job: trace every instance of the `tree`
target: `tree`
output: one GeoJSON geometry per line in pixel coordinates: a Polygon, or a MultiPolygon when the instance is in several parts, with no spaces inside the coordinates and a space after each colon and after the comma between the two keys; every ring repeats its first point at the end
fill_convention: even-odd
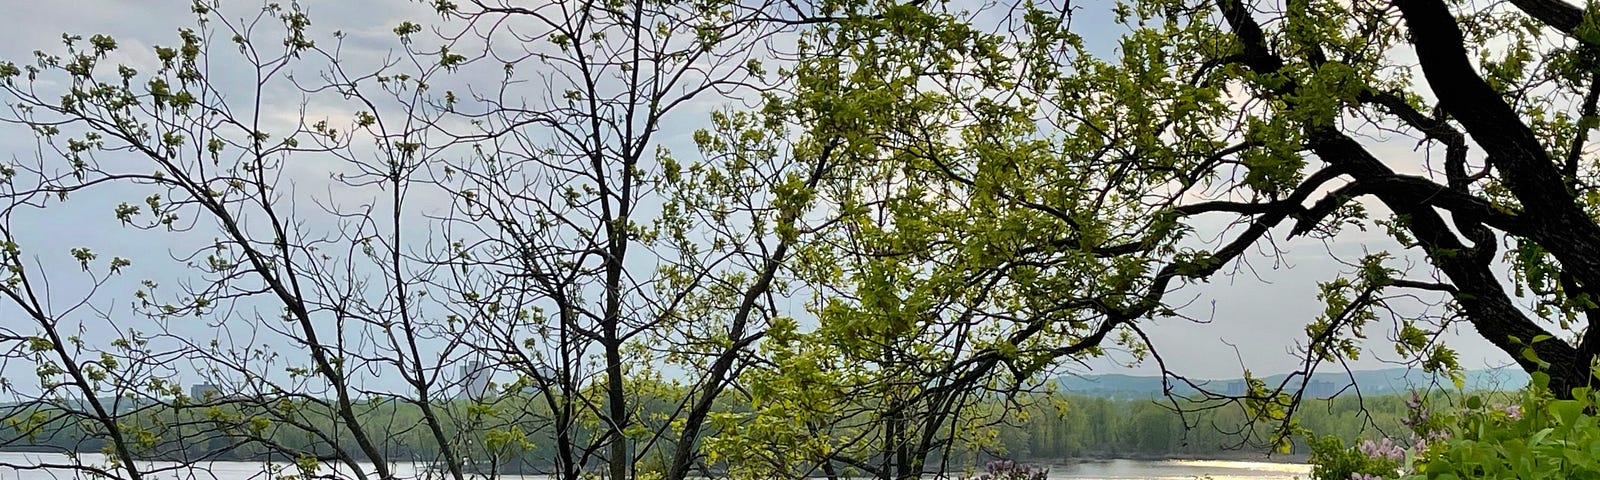
{"type": "MultiPolygon", "coordinates": [[[[266,5],[252,18],[230,19],[209,2],[195,2],[195,28],[180,29],[177,46],[154,46],[152,65],[109,65],[119,46],[113,37],[64,35],[64,54],[38,53],[34,63],[0,63],[12,124],[25,127],[38,139],[38,153],[5,168],[5,295],[35,331],[7,338],[33,345],[13,356],[38,368],[35,388],[8,385],[23,403],[65,419],[100,425],[85,432],[86,439],[102,439],[124,479],[181,468],[243,448],[263,451],[267,458],[294,461],[308,475],[322,462],[339,463],[357,477],[394,478],[390,439],[424,429],[439,460],[457,458],[464,438],[441,407],[440,375],[460,338],[429,339],[417,286],[434,272],[437,252],[406,251],[407,190],[427,157],[414,155],[433,118],[415,90],[392,76],[393,62],[365,74],[346,68],[343,49],[318,47],[306,13],[297,6],[266,5]],[[96,250],[120,248],[116,242],[87,243],[69,250],[90,288],[59,287],[70,272],[47,267],[52,247],[27,234],[53,212],[71,211],[66,201],[83,197],[127,230],[151,232],[139,238],[173,247],[166,272],[185,269],[189,275],[126,281],[118,276],[162,273],[163,269],[143,270],[123,256],[100,261],[96,250]],[[398,430],[364,421],[370,413],[394,402],[418,408],[421,421],[398,430]],[[351,205],[331,194],[320,205],[300,196],[297,182],[321,180],[330,188],[368,198],[366,205],[351,205]],[[310,117],[304,110],[314,103],[347,110],[351,120],[310,117]],[[307,179],[295,164],[308,160],[338,165],[307,179]],[[294,75],[321,60],[321,83],[303,83],[294,75]],[[363,386],[380,376],[399,377],[404,388],[373,389],[363,386]],[[144,471],[142,459],[178,459],[177,465],[144,471]],[[117,312],[121,295],[132,295],[131,310],[117,312]],[[184,381],[198,378],[209,387],[187,390],[184,381]]],[[[444,71],[446,66],[422,66],[419,79],[444,71]]],[[[73,467],[99,471],[104,467],[80,461],[73,467]]]]}
{"type": "Polygon", "coordinates": [[[1140,0],[1111,9],[1128,30],[1110,54],[1089,47],[1066,3],[850,2],[430,2],[439,24],[399,23],[393,55],[345,50],[343,34],[317,32],[300,6],[271,4],[246,20],[196,2],[197,23],[145,66],[111,65],[120,45],[108,36],[65,36],[65,53],[0,66],[13,125],[34,135],[39,150],[0,169],[5,306],[30,323],[0,326],[6,357],[37,372],[37,385],[0,384],[21,401],[5,413],[13,432],[71,434],[81,448],[106,448],[118,462],[78,468],[134,479],[149,473],[138,460],[183,454],[192,435],[216,435],[219,451],[294,458],[304,470],[338,462],[358,477],[394,478],[395,438],[427,443],[409,450],[460,480],[492,460],[549,447],[549,469],[564,480],[599,470],[613,478],[655,475],[677,480],[718,465],[750,478],[859,470],[881,478],[914,478],[960,451],[980,451],[1059,367],[1121,347],[1149,357],[1181,382],[1145,333],[1147,319],[1184,313],[1167,295],[1182,284],[1213,279],[1257,247],[1295,236],[1335,237],[1354,227],[1384,229],[1400,247],[1353,260],[1350,274],[1322,284],[1326,314],[1307,321],[1303,370],[1276,387],[1257,382],[1236,404],[1246,416],[1284,420],[1315,368],[1358,356],[1365,333],[1388,315],[1398,351],[1431,371],[1459,368],[1437,332],[1465,321],[1527,369],[1547,369],[1559,395],[1585,383],[1600,342],[1591,332],[1600,267],[1589,132],[1596,124],[1595,16],[1555,0],[1525,0],[1484,8],[1427,0],[1380,2],[1140,0]],[[176,261],[120,256],[116,242],[58,248],[34,227],[92,203],[135,237],[167,243],[176,261]],[[1419,152],[1391,154],[1374,132],[1417,139],[1419,152]],[[1416,298],[1446,301],[1445,314],[1408,314],[1416,298]],[[379,411],[416,418],[406,426],[370,422],[379,411]],[[216,390],[185,393],[182,381],[200,377],[216,390]],[[1430,268],[1402,268],[1410,255],[1428,259],[1430,268]]]}
{"type": "MultiPolygon", "coordinates": [[[[1528,371],[1547,370],[1558,393],[1587,384],[1600,342],[1593,333],[1596,223],[1589,135],[1597,120],[1592,16],[1563,2],[1528,0],[1488,8],[1427,0],[1384,2],[1291,1],[1283,4],[1237,1],[1121,1],[1111,10],[1128,31],[1111,54],[1094,51],[1072,27],[1074,5],[1018,2],[972,11],[940,3],[839,2],[823,15],[838,18],[814,44],[813,77],[799,85],[817,94],[819,107],[849,117],[875,167],[854,175],[860,227],[842,231],[849,254],[865,260],[845,274],[853,288],[850,308],[902,313],[908,340],[926,324],[941,332],[972,328],[999,334],[963,353],[954,363],[984,376],[1008,367],[1023,384],[1037,366],[1092,356],[1115,344],[1151,356],[1176,383],[1189,381],[1164,363],[1144,332],[1143,318],[1183,316],[1166,295],[1182,284],[1211,279],[1254,248],[1301,236],[1333,238],[1355,227],[1386,230],[1400,248],[1347,260],[1354,270],[1321,286],[1327,313],[1307,321],[1303,368],[1279,386],[1257,384],[1237,402],[1259,418],[1285,419],[1315,367],[1359,356],[1366,332],[1393,317],[1392,340],[1402,356],[1430,371],[1458,370],[1453,351],[1435,340],[1443,329],[1463,321],[1528,371]],[[1416,152],[1392,153],[1378,134],[1419,142],[1416,152]],[[1435,297],[1445,306],[1420,315],[1408,307],[1435,297]],[[1402,269],[1411,255],[1427,259],[1428,267],[1402,269]]],[[[961,378],[955,371],[934,369],[931,378],[961,378]]],[[[1230,397],[1189,382],[1213,398],[1230,397]]]]}
{"type": "Polygon", "coordinates": [[[815,205],[813,190],[833,175],[835,159],[829,145],[791,143],[773,113],[735,108],[712,113],[709,126],[691,133],[702,157],[682,159],[659,139],[668,125],[688,117],[678,111],[702,102],[777,94],[783,72],[767,72],[762,62],[782,53],[763,48],[765,41],[794,27],[773,15],[790,11],[782,2],[598,2],[574,11],[560,3],[533,7],[478,2],[449,12],[467,23],[454,38],[481,43],[482,62],[508,72],[505,83],[453,109],[471,127],[448,130],[453,142],[472,146],[469,157],[444,161],[443,172],[457,208],[444,223],[444,238],[456,249],[450,281],[441,287],[451,295],[450,318],[462,320],[485,353],[520,374],[515,388],[532,387],[552,415],[559,473],[574,479],[599,455],[612,479],[628,477],[647,450],[666,449],[665,479],[683,479],[703,460],[698,443],[722,394],[751,362],[753,347],[788,314],[777,306],[791,291],[792,263],[809,249],[802,241],[828,226],[828,216],[815,205]],[[637,397],[665,395],[673,406],[666,419],[642,419],[637,397]],[[637,390],[665,372],[676,373],[672,390],[637,390]],[[598,424],[598,435],[585,439],[573,432],[583,422],[598,424]],[[511,71],[531,70],[534,96],[511,71]]]}
{"type": "MultiPolygon", "coordinates": [[[[6,120],[37,137],[39,152],[3,167],[5,297],[29,324],[4,326],[5,355],[38,372],[37,382],[5,384],[20,403],[4,415],[28,434],[61,432],[60,423],[91,425],[70,451],[105,445],[114,462],[70,466],[130,480],[248,449],[268,458],[295,461],[306,476],[332,461],[357,478],[396,479],[395,461],[425,461],[456,480],[474,474],[482,460],[504,458],[546,439],[556,448],[538,467],[568,480],[603,469],[613,479],[653,473],[680,480],[702,465],[709,418],[771,324],[784,322],[779,303],[790,290],[788,264],[827,223],[809,193],[832,171],[832,156],[823,145],[792,145],[772,121],[731,101],[757,98],[782,77],[761,67],[766,39],[798,25],[774,16],[786,7],[735,2],[600,2],[538,5],[435,2],[426,14],[446,17],[432,29],[404,20],[389,53],[346,47],[346,34],[315,30],[301,6],[272,3],[242,19],[204,0],[194,4],[195,27],[181,30],[177,46],[154,47],[155,65],[113,65],[119,45],[111,36],[65,36],[65,52],[0,66],[0,87],[16,115],[6,120]],[[100,258],[117,243],[95,242],[60,252],[32,229],[51,215],[83,215],[73,208],[108,208],[123,228],[150,231],[144,238],[171,245],[176,262],[159,269],[160,258],[100,258]],[[669,125],[705,124],[704,113],[683,110],[729,101],[685,146],[704,155],[681,160],[661,138],[669,125]],[[69,254],[86,280],[61,280],[74,273],[42,259],[69,254]],[[641,457],[667,451],[661,472],[636,472],[641,457]],[[221,441],[190,456],[197,431],[221,441]],[[149,470],[149,458],[178,459],[178,465],[149,470]],[[134,296],[132,312],[116,311],[119,294],[134,296]],[[210,385],[203,394],[183,388],[195,377],[210,385]],[[497,392],[482,390],[489,377],[505,383],[497,392]],[[414,424],[374,423],[415,414],[414,424]],[[134,282],[119,276],[166,275],[134,282]]],[[[5,444],[31,443],[20,434],[5,444]]]]}

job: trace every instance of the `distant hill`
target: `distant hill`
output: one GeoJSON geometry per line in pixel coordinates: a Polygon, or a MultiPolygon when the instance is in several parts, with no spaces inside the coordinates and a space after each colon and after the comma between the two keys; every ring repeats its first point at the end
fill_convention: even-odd
{"type": "MultiPolygon", "coordinates": [[[[1439,388],[1455,389],[1448,377],[1436,377],[1416,369],[1395,368],[1390,369],[1347,372],[1339,371],[1319,372],[1310,379],[1306,391],[1310,396],[1325,397],[1342,391],[1353,394],[1356,389],[1348,387],[1355,385],[1363,395],[1378,395],[1402,393],[1435,385],[1439,388]]],[[[1057,391],[1070,394],[1110,398],[1157,398],[1163,394],[1161,376],[1143,376],[1120,374],[1099,374],[1101,375],[1065,376],[1055,379],[1057,391]]],[[[1528,374],[1514,367],[1465,371],[1464,385],[1468,389],[1514,390],[1526,385],[1528,374]]],[[[1243,378],[1209,380],[1191,379],[1211,391],[1220,393],[1243,394],[1243,378]]],[[[1286,375],[1279,374],[1262,378],[1271,387],[1286,379],[1286,375]]],[[[1186,385],[1174,384],[1174,393],[1191,394],[1195,392],[1186,385]]],[[[1293,390],[1300,384],[1298,380],[1288,387],[1293,390]]]]}

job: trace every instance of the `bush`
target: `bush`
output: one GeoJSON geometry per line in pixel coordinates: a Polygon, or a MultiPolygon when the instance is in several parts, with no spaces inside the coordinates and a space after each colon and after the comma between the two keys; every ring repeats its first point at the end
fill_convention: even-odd
{"type": "Polygon", "coordinates": [[[1600,424],[1595,414],[1597,395],[1589,388],[1575,389],[1571,400],[1556,400],[1548,389],[1548,376],[1535,372],[1529,387],[1521,392],[1519,404],[1496,407],[1476,396],[1470,396],[1464,401],[1465,408],[1447,422],[1449,437],[1443,441],[1427,444],[1412,466],[1416,473],[1409,478],[1499,478],[1544,479],[1600,478],[1600,424]]]}
{"type": "Polygon", "coordinates": [[[1048,469],[1034,467],[1017,463],[1010,460],[996,460],[986,463],[985,473],[970,480],[1046,480],[1048,476],[1048,469]]]}
{"type": "Polygon", "coordinates": [[[1357,448],[1346,448],[1338,437],[1326,436],[1312,439],[1310,443],[1311,453],[1309,461],[1314,465],[1311,473],[1313,480],[1336,480],[1382,478],[1386,475],[1392,476],[1399,472],[1406,455],[1405,449],[1385,439],[1381,442],[1363,441],[1357,448]]]}
{"type": "Polygon", "coordinates": [[[1548,389],[1549,376],[1535,372],[1529,385],[1508,402],[1498,405],[1482,396],[1465,394],[1458,407],[1432,412],[1426,400],[1413,396],[1407,423],[1413,435],[1402,444],[1389,439],[1346,448],[1336,437],[1313,438],[1311,442],[1314,480],[1366,480],[1382,478],[1421,479],[1466,479],[1489,478],[1546,479],[1600,478],[1600,417],[1595,416],[1600,397],[1592,388],[1574,389],[1571,400],[1557,400],[1548,389]]]}

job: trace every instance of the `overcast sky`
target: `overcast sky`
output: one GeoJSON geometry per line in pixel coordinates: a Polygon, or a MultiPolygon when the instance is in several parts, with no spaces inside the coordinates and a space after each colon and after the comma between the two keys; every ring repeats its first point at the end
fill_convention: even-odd
{"type": "MultiPolygon", "coordinates": [[[[1355,260],[1365,251],[1392,250],[1397,246],[1378,231],[1348,231],[1332,243],[1303,238],[1281,243],[1286,228],[1273,234],[1284,254],[1281,259],[1258,252],[1248,257],[1237,274],[1216,276],[1206,284],[1184,287],[1167,297],[1175,301],[1194,300],[1181,312],[1210,322],[1202,324],[1180,319],[1163,319],[1147,323],[1160,352],[1176,371],[1201,378],[1235,378],[1245,366],[1259,374],[1281,373],[1297,367],[1292,346],[1305,337],[1304,328],[1324,308],[1316,297],[1316,285],[1350,269],[1329,259],[1329,251],[1346,260],[1355,260]]],[[[187,1],[62,0],[55,2],[11,2],[7,29],[0,30],[0,58],[26,63],[34,49],[58,50],[61,33],[110,34],[122,44],[115,61],[148,67],[154,62],[151,46],[176,44],[176,29],[192,25],[187,1]]],[[[62,299],[81,293],[85,285],[67,251],[72,246],[90,245],[105,258],[115,255],[136,259],[134,278],[181,278],[181,263],[163,260],[170,253],[209,243],[209,238],[197,238],[191,245],[173,245],[175,236],[119,229],[110,208],[127,197],[127,192],[101,191],[76,196],[65,206],[19,216],[23,248],[37,255],[45,271],[64,272],[51,279],[62,299]]],[[[374,59],[396,47],[389,31],[403,19],[428,24],[439,18],[415,2],[307,1],[318,37],[336,29],[352,34],[345,48],[374,59]]],[[[1098,49],[1109,52],[1119,31],[1106,12],[1090,7],[1080,12],[1074,27],[1098,49]]],[[[1504,365],[1508,359],[1467,329],[1450,338],[1467,368],[1504,365]]],[[[0,146],[8,157],[33,155],[33,137],[15,126],[0,126],[0,146]]],[[[1385,329],[1369,332],[1371,352],[1353,366],[1362,369],[1386,367],[1381,359],[1395,359],[1385,329]]],[[[1414,141],[1401,139],[1378,146],[1382,153],[1415,165],[1414,141]]],[[[686,135],[698,125],[682,124],[662,141],[683,156],[695,152],[686,135]]],[[[1152,364],[1129,369],[1117,363],[1124,355],[1090,364],[1094,373],[1152,372],[1152,364]]],[[[0,306],[0,325],[30,331],[10,303],[0,306]]],[[[229,2],[232,12],[249,12],[247,2],[229,2]]],[[[90,339],[96,329],[114,326],[88,319],[90,339]]],[[[290,102],[281,108],[298,108],[290,102]]],[[[1428,271],[1420,264],[1415,272],[1428,271]]]]}

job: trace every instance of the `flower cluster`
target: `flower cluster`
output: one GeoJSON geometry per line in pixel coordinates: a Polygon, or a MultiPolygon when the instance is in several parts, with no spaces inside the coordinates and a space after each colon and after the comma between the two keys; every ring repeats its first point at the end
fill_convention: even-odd
{"type": "Polygon", "coordinates": [[[1042,468],[1036,468],[1009,460],[992,460],[985,465],[986,473],[975,478],[972,480],[1046,480],[1048,476],[1048,469],[1042,468]]]}
{"type": "Polygon", "coordinates": [[[1412,435],[1412,442],[1413,446],[1419,453],[1426,451],[1430,443],[1447,441],[1451,438],[1451,434],[1449,430],[1438,429],[1428,432],[1426,436],[1419,436],[1415,434],[1412,435]]]}
{"type": "Polygon", "coordinates": [[[1414,432],[1408,442],[1387,437],[1374,440],[1365,440],[1347,448],[1338,439],[1329,437],[1314,440],[1312,446],[1313,478],[1319,480],[1378,480],[1417,473],[1414,460],[1424,457],[1429,444],[1435,442],[1442,443],[1449,439],[1450,431],[1444,422],[1451,420],[1449,414],[1433,415],[1423,397],[1414,392],[1405,403],[1407,413],[1401,421],[1414,432]]]}
{"type": "Polygon", "coordinates": [[[1428,423],[1431,418],[1429,411],[1425,409],[1422,400],[1417,393],[1413,391],[1410,397],[1405,403],[1409,413],[1408,417],[1400,420],[1402,424],[1409,427],[1421,427],[1428,423]]]}
{"type": "Polygon", "coordinates": [[[1379,459],[1384,459],[1395,462],[1399,462],[1403,460],[1405,456],[1405,449],[1394,443],[1388,438],[1384,438],[1379,442],[1374,442],[1370,440],[1365,440],[1360,444],[1359,451],[1364,455],[1370,458],[1379,459]]]}
{"type": "Polygon", "coordinates": [[[1376,480],[1393,476],[1405,470],[1407,453],[1403,447],[1388,439],[1377,441],[1364,441],[1357,445],[1346,448],[1338,437],[1326,436],[1311,439],[1311,462],[1313,466],[1311,478],[1317,480],[1376,480]]]}

